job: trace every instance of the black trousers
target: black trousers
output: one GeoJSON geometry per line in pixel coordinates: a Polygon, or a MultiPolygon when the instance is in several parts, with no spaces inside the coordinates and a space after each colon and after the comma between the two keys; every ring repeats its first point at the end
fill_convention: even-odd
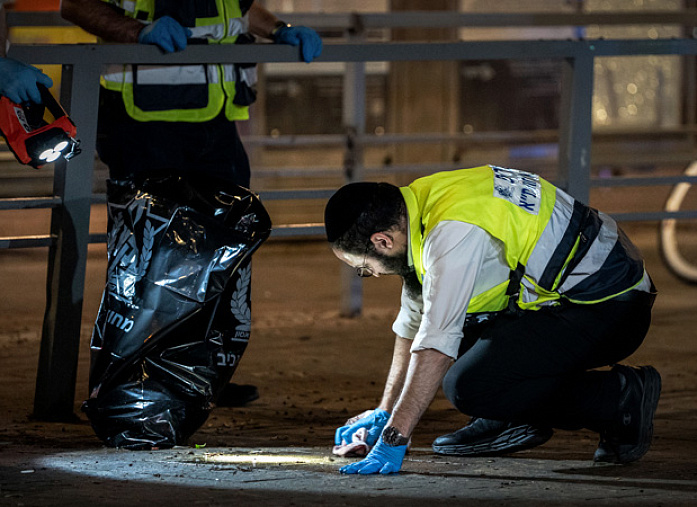
{"type": "Polygon", "coordinates": [[[569,304],[554,308],[503,315],[483,324],[466,328],[460,355],[443,380],[443,391],[458,410],[472,416],[498,420],[523,422],[564,429],[587,428],[598,432],[617,418],[621,384],[620,375],[608,370],[588,371],[619,362],[634,352],[642,342],[649,328],[651,317],[651,304],[644,301],[611,301],[589,305],[569,304]]]}
{"type": "Polygon", "coordinates": [[[135,121],[126,113],[120,93],[102,89],[100,95],[100,105],[97,138],[97,150],[101,159],[109,168],[110,178],[118,180],[133,180],[137,182],[141,179],[166,175],[176,175],[195,179],[205,174],[227,180],[246,188],[250,187],[250,169],[248,157],[239,136],[235,123],[226,119],[223,112],[211,121],[196,123],[154,121],[150,122],[135,121]]]}

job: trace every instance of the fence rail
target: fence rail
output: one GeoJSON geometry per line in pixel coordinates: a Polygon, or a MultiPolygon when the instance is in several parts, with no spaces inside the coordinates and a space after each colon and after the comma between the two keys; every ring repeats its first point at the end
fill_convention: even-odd
{"type": "MultiPolygon", "coordinates": [[[[346,12],[342,13],[283,13],[282,17],[290,23],[311,26],[316,29],[358,32],[367,29],[419,28],[475,28],[498,27],[545,27],[560,26],[567,27],[596,25],[615,26],[638,25],[662,25],[697,26],[697,9],[684,9],[675,11],[661,10],[654,11],[560,12],[487,13],[441,12],[407,11],[383,13],[346,12]]],[[[22,12],[11,11],[7,14],[9,25],[14,26],[74,26],[55,12],[22,12]]]]}

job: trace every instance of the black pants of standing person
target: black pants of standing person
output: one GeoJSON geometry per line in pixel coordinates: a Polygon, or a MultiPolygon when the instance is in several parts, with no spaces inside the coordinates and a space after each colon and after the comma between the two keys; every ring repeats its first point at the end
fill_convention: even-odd
{"type": "Polygon", "coordinates": [[[639,297],[629,301],[609,301],[590,305],[566,304],[553,308],[502,315],[486,323],[466,328],[459,357],[443,380],[444,393],[457,409],[471,416],[502,421],[512,421],[562,429],[588,428],[597,432],[611,424],[617,416],[621,386],[620,375],[613,371],[592,369],[617,363],[632,354],[642,343],[650,325],[652,300],[647,293],[636,293],[639,297]]]}

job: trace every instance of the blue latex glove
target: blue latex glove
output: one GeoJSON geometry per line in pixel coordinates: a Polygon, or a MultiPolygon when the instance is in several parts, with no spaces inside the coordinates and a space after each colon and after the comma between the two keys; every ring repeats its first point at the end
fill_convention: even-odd
{"type": "Polygon", "coordinates": [[[408,445],[396,446],[387,446],[380,437],[377,443],[369,453],[362,461],[356,462],[346,465],[339,470],[344,474],[374,474],[378,473],[383,474],[397,473],[401,468],[402,463],[407,450],[408,445]]]}
{"type": "Polygon", "coordinates": [[[273,39],[275,43],[286,44],[294,46],[300,45],[303,59],[306,63],[310,62],[321,54],[322,48],[322,40],[316,31],[310,28],[302,26],[288,26],[279,28],[274,34],[273,39]]]}
{"type": "Polygon", "coordinates": [[[28,102],[33,102],[39,104],[42,102],[40,93],[37,87],[37,83],[42,84],[49,89],[53,84],[52,79],[37,68],[9,58],[0,58],[0,95],[5,96],[13,102],[20,104],[28,102]]]}
{"type": "Polygon", "coordinates": [[[138,37],[139,44],[146,44],[155,45],[165,52],[169,53],[185,49],[187,45],[187,38],[191,37],[192,33],[190,29],[184,27],[171,17],[167,16],[162,16],[149,25],[142,29],[138,37]]]}
{"type": "Polygon", "coordinates": [[[351,443],[353,435],[357,431],[362,428],[366,428],[367,432],[366,441],[368,445],[373,446],[381,434],[386,424],[390,417],[389,413],[380,409],[375,409],[365,416],[350,424],[338,428],[335,433],[335,445],[339,445],[351,443]]]}

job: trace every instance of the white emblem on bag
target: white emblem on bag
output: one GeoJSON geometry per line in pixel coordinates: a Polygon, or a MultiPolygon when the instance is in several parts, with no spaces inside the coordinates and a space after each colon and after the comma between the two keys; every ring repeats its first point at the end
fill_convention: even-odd
{"type": "Polygon", "coordinates": [[[107,273],[107,288],[111,296],[127,304],[134,304],[134,299],[136,295],[136,285],[146,274],[150,264],[155,243],[156,236],[168,226],[169,217],[161,217],[151,212],[151,198],[140,194],[128,204],[121,204],[109,203],[109,213],[113,222],[107,236],[107,250],[109,254],[109,261],[107,273]],[[143,226],[142,241],[137,241],[136,236],[131,229],[143,219],[143,226]],[[133,226],[127,229],[124,225],[127,218],[133,226]]]}
{"type": "Polygon", "coordinates": [[[235,327],[236,331],[235,338],[249,338],[249,333],[251,329],[251,311],[247,302],[250,284],[251,284],[251,264],[238,271],[238,278],[236,282],[236,289],[231,298],[230,307],[232,313],[237,320],[239,324],[235,327]]]}
{"type": "Polygon", "coordinates": [[[495,166],[491,166],[494,173],[494,196],[509,201],[529,213],[537,216],[539,212],[541,197],[541,187],[539,176],[528,172],[512,169],[503,168],[495,166]]]}

